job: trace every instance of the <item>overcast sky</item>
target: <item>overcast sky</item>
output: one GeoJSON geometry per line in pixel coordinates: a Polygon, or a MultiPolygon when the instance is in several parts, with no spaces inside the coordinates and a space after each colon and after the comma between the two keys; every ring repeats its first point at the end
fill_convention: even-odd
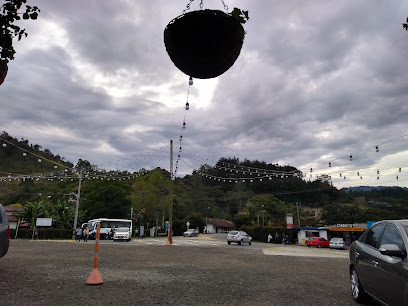
{"type": "MultiPolygon", "coordinates": [[[[408,16],[408,0],[296,1],[225,0],[230,12],[236,6],[249,11],[249,20],[244,26],[247,34],[239,57],[232,68],[217,78],[206,80],[195,79],[189,95],[190,108],[186,113],[186,128],[183,132],[182,151],[178,167],[178,176],[189,173],[203,163],[213,164],[221,157],[237,157],[295,166],[312,179],[321,174],[331,175],[335,187],[366,185],[408,186],[408,136],[397,138],[408,133],[408,34],[401,26],[408,16]],[[375,145],[379,145],[379,153],[375,152],[375,145]]],[[[188,77],[176,68],[166,52],[162,33],[169,21],[181,14],[188,1],[175,0],[169,1],[104,1],[96,0],[80,1],[30,0],[29,4],[38,6],[41,10],[38,20],[20,22],[30,35],[19,42],[15,39],[16,59],[10,63],[7,77],[0,89],[0,129],[19,139],[23,137],[75,163],[81,158],[105,168],[149,169],[159,166],[169,170],[169,141],[173,139],[177,157],[188,87],[188,77]]],[[[204,0],[204,8],[224,10],[220,0],[204,0]]],[[[190,10],[199,9],[199,1],[195,0],[190,10]]]]}

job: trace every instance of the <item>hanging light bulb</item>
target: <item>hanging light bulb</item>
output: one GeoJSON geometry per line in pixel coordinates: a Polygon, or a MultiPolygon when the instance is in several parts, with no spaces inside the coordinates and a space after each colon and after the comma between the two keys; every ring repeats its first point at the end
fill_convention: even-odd
{"type": "Polygon", "coordinates": [[[362,181],[362,176],[360,178],[362,181]]]}
{"type": "Polygon", "coordinates": [[[358,177],[359,176],[359,172],[357,172],[358,177]]]}
{"type": "Polygon", "coordinates": [[[377,170],[377,174],[379,174],[379,170],[377,170]]]}
{"type": "Polygon", "coordinates": [[[41,159],[38,159],[38,162],[41,162],[41,159]]]}
{"type": "Polygon", "coordinates": [[[5,143],[3,143],[2,146],[5,147],[8,145],[5,143]]]}
{"type": "Polygon", "coordinates": [[[399,172],[401,172],[401,168],[399,168],[399,172]]]}
{"type": "Polygon", "coordinates": [[[398,176],[396,176],[396,180],[398,180],[398,176]]]}
{"type": "Polygon", "coordinates": [[[351,154],[349,158],[351,162],[353,160],[353,158],[351,154]]]}
{"type": "Polygon", "coordinates": [[[344,176],[344,179],[346,179],[346,176],[344,176]]]}
{"type": "Polygon", "coordinates": [[[179,141],[182,141],[182,135],[180,135],[179,141]]]}
{"type": "Polygon", "coordinates": [[[340,177],[342,177],[342,174],[340,172],[340,177]]]}
{"type": "Polygon", "coordinates": [[[375,148],[377,153],[378,151],[379,153],[379,147],[377,146],[375,148]]]}
{"type": "Polygon", "coordinates": [[[311,167],[310,170],[311,174],[313,171],[313,169],[311,167]]]}
{"type": "Polygon", "coordinates": [[[189,110],[189,103],[187,101],[185,108],[187,110],[189,110]]]}
{"type": "Polygon", "coordinates": [[[189,84],[190,86],[193,85],[193,79],[190,75],[189,80],[189,84]]]}
{"type": "Polygon", "coordinates": [[[183,127],[181,128],[185,129],[186,128],[186,124],[187,123],[183,122],[183,127]]]}
{"type": "Polygon", "coordinates": [[[329,162],[329,167],[331,167],[331,162],[329,162]]]}
{"type": "Polygon", "coordinates": [[[27,152],[23,152],[22,156],[23,154],[24,158],[27,154],[25,153],[27,152]]]}
{"type": "Polygon", "coordinates": [[[377,180],[379,180],[379,177],[377,175],[377,180]]]}

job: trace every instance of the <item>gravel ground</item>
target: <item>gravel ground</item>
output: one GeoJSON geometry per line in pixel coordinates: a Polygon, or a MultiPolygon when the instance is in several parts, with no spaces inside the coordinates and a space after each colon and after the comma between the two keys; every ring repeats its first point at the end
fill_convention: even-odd
{"type": "Polygon", "coordinates": [[[0,260],[0,305],[138,305],[142,304],[149,305],[356,305],[350,295],[348,272],[348,259],[340,258],[323,258],[265,255],[258,249],[242,247],[234,248],[207,246],[172,246],[138,245],[126,243],[101,244],[99,255],[99,271],[104,281],[102,285],[91,286],[84,284],[93,268],[94,242],[82,243],[63,241],[13,241],[7,255],[0,260]]]}

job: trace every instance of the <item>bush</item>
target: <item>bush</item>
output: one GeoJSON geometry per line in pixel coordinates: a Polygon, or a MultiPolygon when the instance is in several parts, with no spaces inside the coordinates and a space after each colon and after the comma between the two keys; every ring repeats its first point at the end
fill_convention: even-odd
{"type": "MultiPolygon", "coordinates": [[[[44,228],[39,228],[38,231],[38,239],[72,239],[73,231],[72,229],[66,229],[44,228]]],[[[32,237],[33,230],[32,229],[24,228],[20,228],[17,235],[17,239],[31,239],[32,237]]],[[[14,239],[16,230],[14,229],[10,229],[10,236],[13,240],[14,239]]]]}

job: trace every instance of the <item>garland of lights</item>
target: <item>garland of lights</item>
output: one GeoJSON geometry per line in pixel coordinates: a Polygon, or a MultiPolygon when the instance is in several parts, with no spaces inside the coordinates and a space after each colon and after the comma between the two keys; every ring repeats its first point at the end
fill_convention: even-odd
{"type": "MultiPolygon", "coordinates": [[[[301,171],[297,170],[287,171],[274,170],[252,167],[243,166],[225,162],[216,162],[214,168],[205,164],[198,173],[203,176],[211,179],[226,182],[236,182],[240,181],[247,182],[270,180],[277,178],[281,179],[291,177],[305,178],[301,171]],[[248,173],[252,177],[227,177],[215,176],[207,172],[213,168],[236,174],[241,173],[244,175],[248,173]]],[[[22,148],[15,144],[0,136],[3,141],[2,146],[4,149],[9,144],[22,150],[22,155],[25,157],[30,154],[38,158],[37,160],[40,164],[44,161],[54,164],[55,171],[60,167],[65,169],[60,174],[51,172],[50,173],[28,174],[1,172],[6,176],[0,176],[0,181],[25,180],[29,179],[34,180],[46,179],[50,181],[57,180],[62,181],[66,179],[73,181],[78,178],[78,169],[71,169],[59,163],[22,148]]],[[[146,174],[143,172],[135,172],[132,174],[125,172],[121,174],[117,171],[108,171],[99,169],[94,166],[88,169],[82,168],[81,171],[88,170],[82,180],[86,179],[115,180],[124,180],[133,178],[146,174]]],[[[362,180],[364,171],[368,169],[376,169],[377,180],[380,180],[380,171],[388,170],[398,168],[398,173],[402,172],[402,165],[392,167],[370,168],[361,168],[357,170],[348,170],[340,172],[337,177],[346,180],[350,173],[356,172],[358,177],[362,180]]],[[[114,165],[117,170],[121,161],[124,166],[126,162],[130,163],[138,157],[142,161],[147,161],[148,157],[157,153],[162,154],[162,158],[167,157],[168,146],[154,150],[150,155],[144,154],[119,160],[114,164],[109,163],[108,165],[114,165]]],[[[186,127],[186,111],[189,110],[189,102],[188,102],[190,87],[194,83],[190,76],[183,123],[179,140],[179,149],[175,173],[176,175],[178,168],[178,164],[181,159],[183,132],[186,127]]],[[[333,161],[347,158],[353,162],[353,155],[372,149],[372,147],[356,152],[345,157],[341,157],[331,160],[333,161]]],[[[407,136],[406,134],[374,146],[376,152],[379,153],[379,146],[383,145],[407,136]]],[[[316,178],[326,178],[330,180],[337,178],[331,176],[332,173],[326,173],[320,175],[316,174],[316,178]]],[[[185,153],[194,159],[197,157],[202,159],[198,154],[185,153]]],[[[396,180],[403,181],[398,174],[393,174],[396,180]]],[[[312,179],[313,168],[310,168],[309,180],[312,179]]],[[[163,159],[157,159],[155,165],[156,165],[163,159]]],[[[388,177],[392,175],[382,175],[382,177],[388,177]]],[[[330,160],[329,168],[333,167],[330,160]]]]}

